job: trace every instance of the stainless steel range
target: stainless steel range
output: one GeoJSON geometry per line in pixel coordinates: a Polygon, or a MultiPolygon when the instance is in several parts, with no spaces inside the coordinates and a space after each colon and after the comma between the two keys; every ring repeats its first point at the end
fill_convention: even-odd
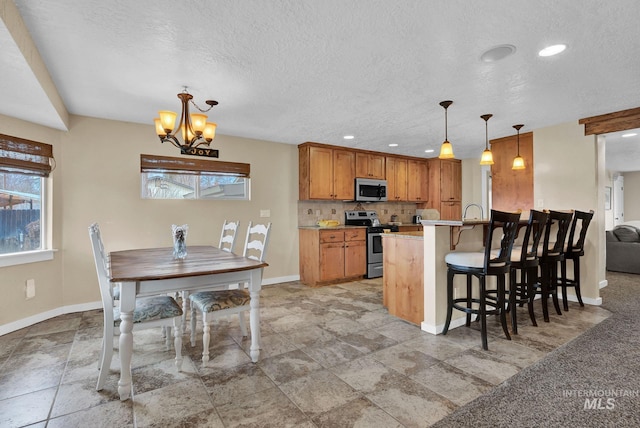
{"type": "Polygon", "coordinates": [[[367,278],[375,278],[383,276],[383,257],[382,234],[385,228],[394,231],[398,231],[398,227],[394,225],[384,225],[380,224],[376,211],[360,210],[345,211],[345,225],[360,226],[367,226],[367,243],[366,247],[367,255],[367,278]]]}

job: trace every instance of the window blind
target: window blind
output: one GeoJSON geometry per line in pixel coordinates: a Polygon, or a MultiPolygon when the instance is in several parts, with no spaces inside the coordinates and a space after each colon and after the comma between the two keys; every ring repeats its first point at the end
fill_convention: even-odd
{"type": "Polygon", "coordinates": [[[47,177],[52,170],[51,163],[53,156],[52,146],[48,144],[33,141],[11,136],[0,134],[0,172],[9,173],[17,173],[47,177]]]}
{"type": "Polygon", "coordinates": [[[140,162],[141,168],[141,172],[155,172],[159,171],[168,172],[174,172],[183,174],[206,175],[226,175],[250,178],[250,164],[185,158],[181,158],[169,157],[141,154],[140,162]]]}

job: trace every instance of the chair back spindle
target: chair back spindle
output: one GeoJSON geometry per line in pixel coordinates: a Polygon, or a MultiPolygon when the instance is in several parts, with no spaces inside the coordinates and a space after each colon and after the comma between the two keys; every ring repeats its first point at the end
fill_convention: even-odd
{"type": "Polygon", "coordinates": [[[234,249],[237,235],[237,231],[239,226],[239,221],[229,221],[225,220],[223,224],[219,245],[219,248],[225,251],[232,253],[234,249]]]}

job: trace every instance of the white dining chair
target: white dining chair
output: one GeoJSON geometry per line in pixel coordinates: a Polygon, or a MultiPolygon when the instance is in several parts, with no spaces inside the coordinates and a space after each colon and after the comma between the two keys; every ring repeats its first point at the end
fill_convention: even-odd
{"type": "MultiPolygon", "coordinates": [[[[245,284],[240,284],[237,290],[200,291],[189,296],[191,307],[191,334],[190,338],[191,346],[195,346],[195,339],[197,316],[198,312],[201,313],[203,324],[203,363],[209,362],[210,331],[213,320],[235,314],[239,314],[239,323],[243,337],[248,336],[244,313],[250,309],[250,295],[244,287],[245,284]]],[[[272,223],[254,225],[250,222],[247,231],[243,256],[255,260],[264,261],[272,223]]]]}
{"type": "Polygon", "coordinates": [[[221,235],[219,243],[219,248],[225,251],[232,253],[234,249],[237,235],[237,231],[239,226],[240,221],[229,221],[225,219],[222,228],[221,235]]]}
{"type": "MultiPolygon", "coordinates": [[[[89,231],[101,295],[104,315],[103,337],[99,360],[99,375],[96,390],[102,390],[108,374],[113,356],[113,337],[119,335],[120,317],[119,307],[114,306],[114,288],[109,280],[109,261],[104,249],[98,224],[95,223],[89,226],[89,231]]],[[[171,297],[163,295],[137,298],[133,318],[133,331],[162,326],[166,328],[167,334],[165,344],[168,351],[170,347],[170,338],[171,326],[174,326],[174,344],[176,355],[176,367],[181,371],[182,359],[181,349],[182,345],[182,336],[176,332],[181,332],[182,310],[179,304],[171,297]]]]}
{"type": "MultiPolygon", "coordinates": [[[[233,253],[236,241],[238,228],[239,228],[240,221],[229,221],[225,219],[221,231],[220,239],[218,247],[224,251],[233,253]]],[[[186,315],[189,311],[189,300],[190,290],[183,290],[181,293],[183,309],[182,324],[182,331],[185,332],[186,328],[186,315]]],[[[163,337],[166,333],[163,328],[163,337]]]]}

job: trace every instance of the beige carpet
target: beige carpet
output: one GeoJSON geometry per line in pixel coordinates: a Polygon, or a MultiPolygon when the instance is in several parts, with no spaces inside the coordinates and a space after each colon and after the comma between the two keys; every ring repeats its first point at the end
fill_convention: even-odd
{"type": "Polygon", "coordinates": [[[640,275],[607,272],[608,286],[601,290],[603,306],[614,314],[575,339],[560,347],[535,364],[525,369],[490,392],[467,404],[433,426],[440,427],[458,427],[462,426],[485,427],[509,426],[514,427],[639,427],[640,421],[640,275]]]}

